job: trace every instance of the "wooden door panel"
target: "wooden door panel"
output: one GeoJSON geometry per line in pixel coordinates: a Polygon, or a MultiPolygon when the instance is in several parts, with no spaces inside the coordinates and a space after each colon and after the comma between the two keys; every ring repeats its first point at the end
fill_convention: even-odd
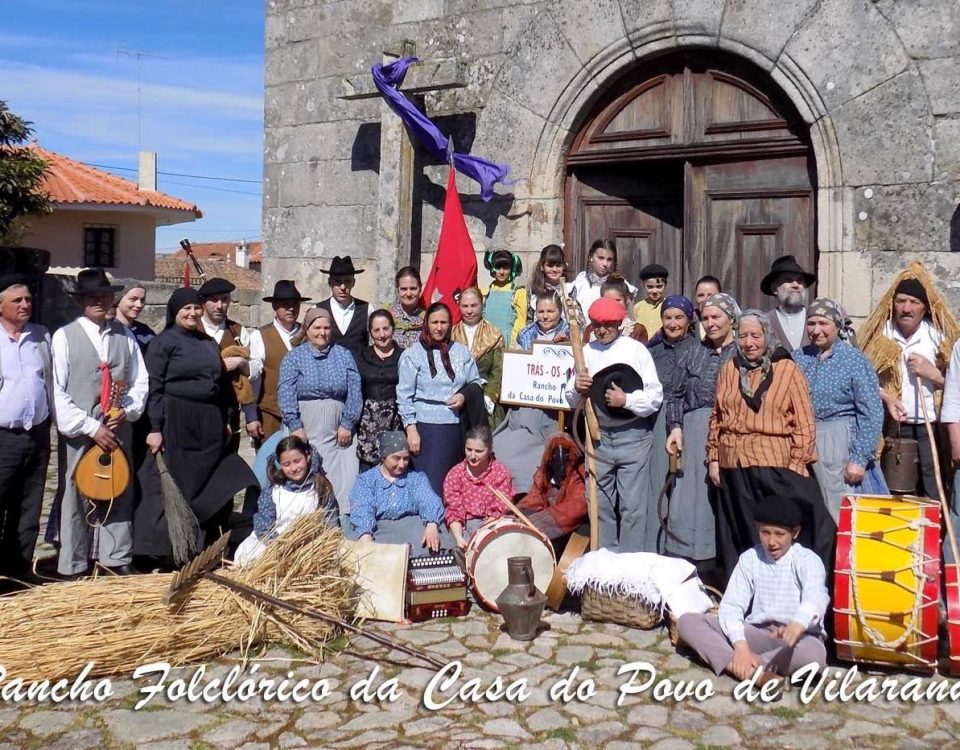
{"type": "Polygon", "coordinates": [[[800,157],[688,167],[688,191],[685,210],[689,230],[685,239],[685,263],[688,279],[711,273],[720,279],[725,290],[733,293],[744,309],[751,307],[766,309],[774,302],[760,292],[759,285],[774,259],[786,254],[793,254],[804,268],[816,268],[814,240],[814,197],[804,159],[800,157]]]}

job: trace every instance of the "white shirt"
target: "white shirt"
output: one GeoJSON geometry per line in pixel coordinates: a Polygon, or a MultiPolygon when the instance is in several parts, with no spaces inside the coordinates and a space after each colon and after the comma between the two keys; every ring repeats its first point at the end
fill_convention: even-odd
{"type": "Polygon", "coordinates": [[[936,364],[936,357],[943,340],[943,335],[927,320],[923,320],[917,329],[909,339],[904,338],[890,320],[885,325],[883,334],[898,344],[902,351],[900,362],[902,386],[901,391],[901,400],[907,412],[907,423],[924,423],[924,416],[919,393],[923,394],[929,419],[933,422],[937,419],[933,397],[934,389],[932,383],[928,379],[918,378],[909,372],[907,365],[907,359],[910,354],[920,354],[932,363],[936,364]]]}
{"type": "Polygon", "coordinates": [[[351,297],[349,304],[345,307],[335,298],[331,296],[330,301],[330,306],[331,314],[341,334],[346,334],[348,328],[354,314],[356,306],[354,298],[351,297]]]}
{"type": "Polygon", "coordinates": [[[463,328],[467,343],[466,345],[468,350],[472,351],[473,344],[479,324],[470,325],[463,322],[463,328]]]}
{"type": "MultiPolygon", "coordinates": [[[[60,328],[53,335],[51,348],[54,380],[54,401],[58,431],[70,439],[82,435],[93,437],[102,423],[74,403],[66,390],[69,374],[69,347],[64,329],[60,328]]],[[[126,341],[130,357],[130,380],[127,384],[127,391],[121,402],[128,422],[135,422],[144,411],[148,390],[148,374],[139,346],[131,332],[124,327],[126,341]]],[[[102,330],[87,317],[79,317],[79,325],[95,348],[101,361],[107,362],[107,327],[102,330]]]]}
{"type": "Polygon", "coordinates": [[[0,428],[29,429],[47,419],[50,413],[50,406],[43,359],[40,352],[40,344],[45,340],[49,348],[50,338],[46,328],[28,322],[19,334],[12,334],[0,325],[0,428]]]}
{"type": "MultiPolygon", "coordinates": [[[[250,379],[251,387],[256,398],[259,398],[262,385],[262,378],[266,354],[262,332],[258,329],[253,329],[250,333],[250,373],[256,372],[256,378],[251,374],[250,379]]],[[[287,351],[292,350],[292,339],[299,331],[301,327],[299,323],[295,323],[293,328],[290,332],[280,324],[275,317],[272,323],[287,351]]],[[[244,406],[244,414],[247,421],[255,421],[257,417],[256,403],[244,406]]]]}
{"type": "MultiPolygon", "coordinates": [[[[582,317],[585,322],[589,322],[589,309],[593,302],[599,299],[601,294],[602,281],[596,284],[591,285],[586,271],[581,271],[572,282],[567,285],[567,294],[575,298],[580,307],[582,313],[582,317]]],[[[627,287],[631,295],[636,295],[637,291],[637,287],[626,281],[627,287]]]]}
{"type": "MultiPolygon", "coordinates": [[[[209,320],[205,314],[201,316],[201,322],[204,330],[210,337],[214,339],[219,347],[227,326],[226,320],[218,325],[209,320]]],[[[251,356],[248,361],[249,363],[249,370],[248,377],[252,380],[261,378],[262,374],[262,359],[258,363],[253,359],[251,351],[251,356]]],[[[241,346],[250,348],[252,335],[250,329],[244,326],[240,326],[240,335],[237,343],[241,346]]]]}
{"type": "MultiPolygon", "coordinates": [[[[643,388],[626,394],[625,407],[638,417],[647,417],[652,415],[660,408],[663,398],[663,390],[653,360],[645,345],[633,339],[621,335],[608,345],[593,340],[583,348],[585,362],[588,372],[592,376],[601,370],[613,364],[622,363],[631,366],[640,376],[643,382],[643,388]]],[[[596,409],[599,424],[606,427],[619,426],[627,423],[632,420],[610,417],[596,409]]],[[[575,371],[567,382],[566,393],[568,403],[575,407],[582,398],[574,389],[575,371]]]]}
{"type": "Polygon", "coordinates": [[[946,374],[940,420],[945,423],[953,423],[960,422],[960,340],[958,340],[953,349],[946,374]]]}
{"type": "Polygon", "coordinates": [[[806,314],[806,308],[802,309],[796,313],[786,313],[778,307],[776,311],[782,329],[787,336],[789,345],[792,349],[796,349],[800,348],[805,330],[806,314]]]}

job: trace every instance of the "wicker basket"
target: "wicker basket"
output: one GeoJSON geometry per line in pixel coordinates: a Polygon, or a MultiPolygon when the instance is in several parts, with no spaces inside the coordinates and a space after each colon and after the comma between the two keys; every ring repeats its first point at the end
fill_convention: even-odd
{"type": "Polygon", "coordinates": [[[602,593],[587,585],[583,590],[581,598],[581,614],[583,619],[601,622],[608,622],[645,630],[649,630],[658,626],[662,619],[660,611],[637,597],[632,597],[602,593]]]}
{"type": "MultiPolygon", "coordinates": [[[[668,609],[666,618],[667,622],[668,634],[671,645],[675,647],[679,644],[681,640],[678,628],[678,619],[668,609]]],[[[715,588],[702,584],[703,588],[707,593],[715,602],[709,611],[712,614],[717,614],[719,606],[719,601],[723,595],[715,588]]]]}

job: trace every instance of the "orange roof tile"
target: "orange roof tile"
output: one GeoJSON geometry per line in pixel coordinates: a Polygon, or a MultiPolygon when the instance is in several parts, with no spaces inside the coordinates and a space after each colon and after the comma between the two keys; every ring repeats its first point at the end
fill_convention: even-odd
{"type": "Polygon", "coordinates": [[[48,163],[48,171],[44,178],[43,187],[55,204],[89,204],[139,206],[190,212],[197,218],[203,217],[199,207],[159,191],[140,191],[136,183],[87,165],[65,156],[42,148],[35,143],[26,147],[32,149],[48,163]]]}
{"type": "MultiPolygon", "coordinates": [[[[231,282],[239,289],[261,290],[262,276],[260,272],[239,267],[230,262],[207,258],[200,261],[207,278],[217,277],[224,278],[231,282]]],[[[184,260],[168,254],[157,256],[155,260],[155,281],[171,281],[178,283],[182,279],[184,260]]],[[[190,271],[191,285],[195,287],[200,285],[200,281],[191,263],[190,271]]]]}
{"type": "MultiPolygon", "coordinates": [[[[230,262],[235,262],[235,248],[243,242],[240,241],[228,241],[224,242],[209,242],[191,243],[191,248],[198,259],[208,258],[226,260],[230,262]]],[[[263,241],[246,241],[246,245],[249,253],[249,261],[254,263],[261,262],[263,241]]],[[[173,254],[179,258],[187,257],[181,248],[173,254]]]]}

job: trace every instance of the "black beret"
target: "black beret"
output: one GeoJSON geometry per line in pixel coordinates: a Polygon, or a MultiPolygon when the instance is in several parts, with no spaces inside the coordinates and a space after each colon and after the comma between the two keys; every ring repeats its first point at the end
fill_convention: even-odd
{"type": "Polygon", "coordinates": [[[205,281],[197,291],[203,297],[208,297],[231,293],[236,289],[235,285],[223,278],[215,277],[205,281]]]}
{"type": "Polygon", "coordinates": [[[649,264],[641,269],[639,276],[641,280],[645,280],[653,278],[663,278],[665,279],[669,277],[669,272],[665,267],[659,264],[649,264]]]}
{"type": "Polygon", "coordinates": [[[25,275],[18,273],[11,273],[0,276],[0,293],[13,286],[28,284],[28,279],[25,275]]]}
{"type": "Polygon", "coordinates": [[[802,526],[802,515],[799,505],[789,496],[773,496],[764,496],[757,504],[754,511],[754,519],[757,524],[766,524],[790,528],[802,526]]]}
{"type": "Polygon", "coordinates": [[[612,385],[616,384],[627,393],[644,388],[641,376],[628,364],[616,363],[605,368],[593,375],[590,396],[595,408],[607,416],[615,418],[636,418],[635,414],[625,407],[610,407],[606,404],[605,393],[612,385]]]}

